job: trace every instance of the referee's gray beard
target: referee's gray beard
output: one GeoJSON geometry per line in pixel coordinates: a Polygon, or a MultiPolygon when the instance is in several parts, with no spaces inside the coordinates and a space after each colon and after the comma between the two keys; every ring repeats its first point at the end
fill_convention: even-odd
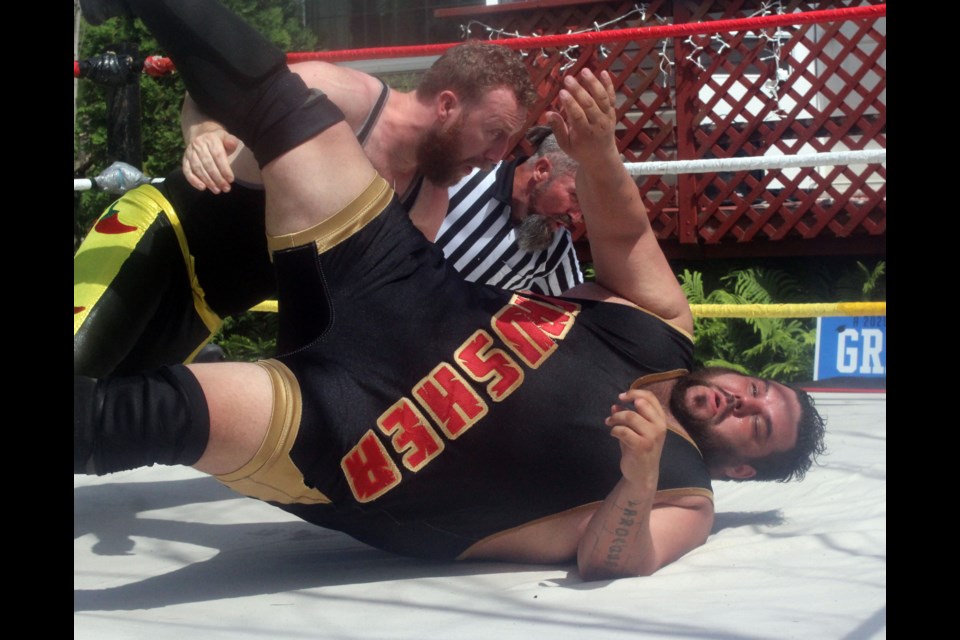
{"type": "Polygon", "coordinates": [[[552,244],[555,231],[555,223],[547,216],[539,214],[529,214],[516,226],[517,242],[518,247],[525,252],[535,252],[547,249],[552,244]]]}

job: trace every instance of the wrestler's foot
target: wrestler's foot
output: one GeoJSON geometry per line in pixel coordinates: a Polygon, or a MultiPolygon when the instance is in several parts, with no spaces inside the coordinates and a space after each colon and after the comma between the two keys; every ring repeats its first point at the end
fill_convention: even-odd
{"type": "Polygon", "coordinates": [[[125,0],[80,0],[81,11],[84,18],[90,25],[97,26],[114,17],[123,16],[134,17],[125,0]]]}

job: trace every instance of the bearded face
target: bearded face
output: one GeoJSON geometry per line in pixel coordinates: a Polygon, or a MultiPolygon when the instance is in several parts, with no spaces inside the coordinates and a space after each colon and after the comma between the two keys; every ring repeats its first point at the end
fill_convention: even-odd
{"type": "Polygon", "coordinates": [[[680,379],[672,389],[669,406],[674,417],[694,440],[701,452],[707,465],[711,468],[725,466],[737,460],[737,456],[729,444],[721,440],[713,428],[725,415],[705,417],[710,415],[703,405],[709,400],[709,396],[701,394],[688,395],[689,390],[698,386],[709,385],[712,378],[723,373],[732,373],[729,369],[716,367],[697,370],[680,379]]]}
{"type": "Polygon", "coordinates": [[[532,213],[526,216],[515,228],[518,248],[526,252],[535,252],[544,250],[550,247],[554,239],[556,223],[546,216],[532,213]]]}
{"type": "Polygon", "coordinates": [[[463,156],[463,142],[462,135],[464,124],[464,117],[462,113],[457,119],[446,124],[437,126],[428,130],[417,150],[417,160],[420,171],[426,180],[437,186],[445,188],[455,185],[463,176],[462,168],[457,160],[463,156]]]}
{"type": "Polygon", "coordinates": [[[555,176],[551,176],[546,181],[535,186],[530,196],[527,216],[516,226],[517,242],[520,249],[527,252],[535,252],[547,249],[553,243],[556,231],[562,227],[570,228],[573,224],[572,218],[566,211],[572,207],[570,195],[558,196],[556,187],[561,186],[555,176]]]}

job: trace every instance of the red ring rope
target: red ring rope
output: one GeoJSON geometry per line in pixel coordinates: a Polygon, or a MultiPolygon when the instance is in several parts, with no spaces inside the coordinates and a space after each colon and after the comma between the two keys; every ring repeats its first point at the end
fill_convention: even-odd
{"type": "MultiPolygon", "coordinates": [[[[886,4],[874,5],[761,16],[691,23],[652,26],[571,34],[490,40],[513,49],[531,49],[586,44],[615,42],[627,40],[644,40],[751,30],[783,26],[880,17],[886,16],[886,4]]],[[[320,60],[331,62],[438,55],[461,42],[426,45],[293,53],[286,54],[289,63],[311,60],[320,60]]],[[[153,55],[145,64],[145,71],[153,76],[167,74],[175,67],[168,59],[153,55]]],[[[79,62],[75,62],[74,77],[79,76],[79,62]]]]}

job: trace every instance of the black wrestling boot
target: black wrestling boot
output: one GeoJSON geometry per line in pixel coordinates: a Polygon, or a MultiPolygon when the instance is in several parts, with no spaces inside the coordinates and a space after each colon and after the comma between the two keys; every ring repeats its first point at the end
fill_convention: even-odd
{"type": "Polygon", "coordinates": [[[107,20],[114,17],[134,17],[124,0],[80,0],[81,13],[86,21],[93,26],[99,26],[107,20]]]}

